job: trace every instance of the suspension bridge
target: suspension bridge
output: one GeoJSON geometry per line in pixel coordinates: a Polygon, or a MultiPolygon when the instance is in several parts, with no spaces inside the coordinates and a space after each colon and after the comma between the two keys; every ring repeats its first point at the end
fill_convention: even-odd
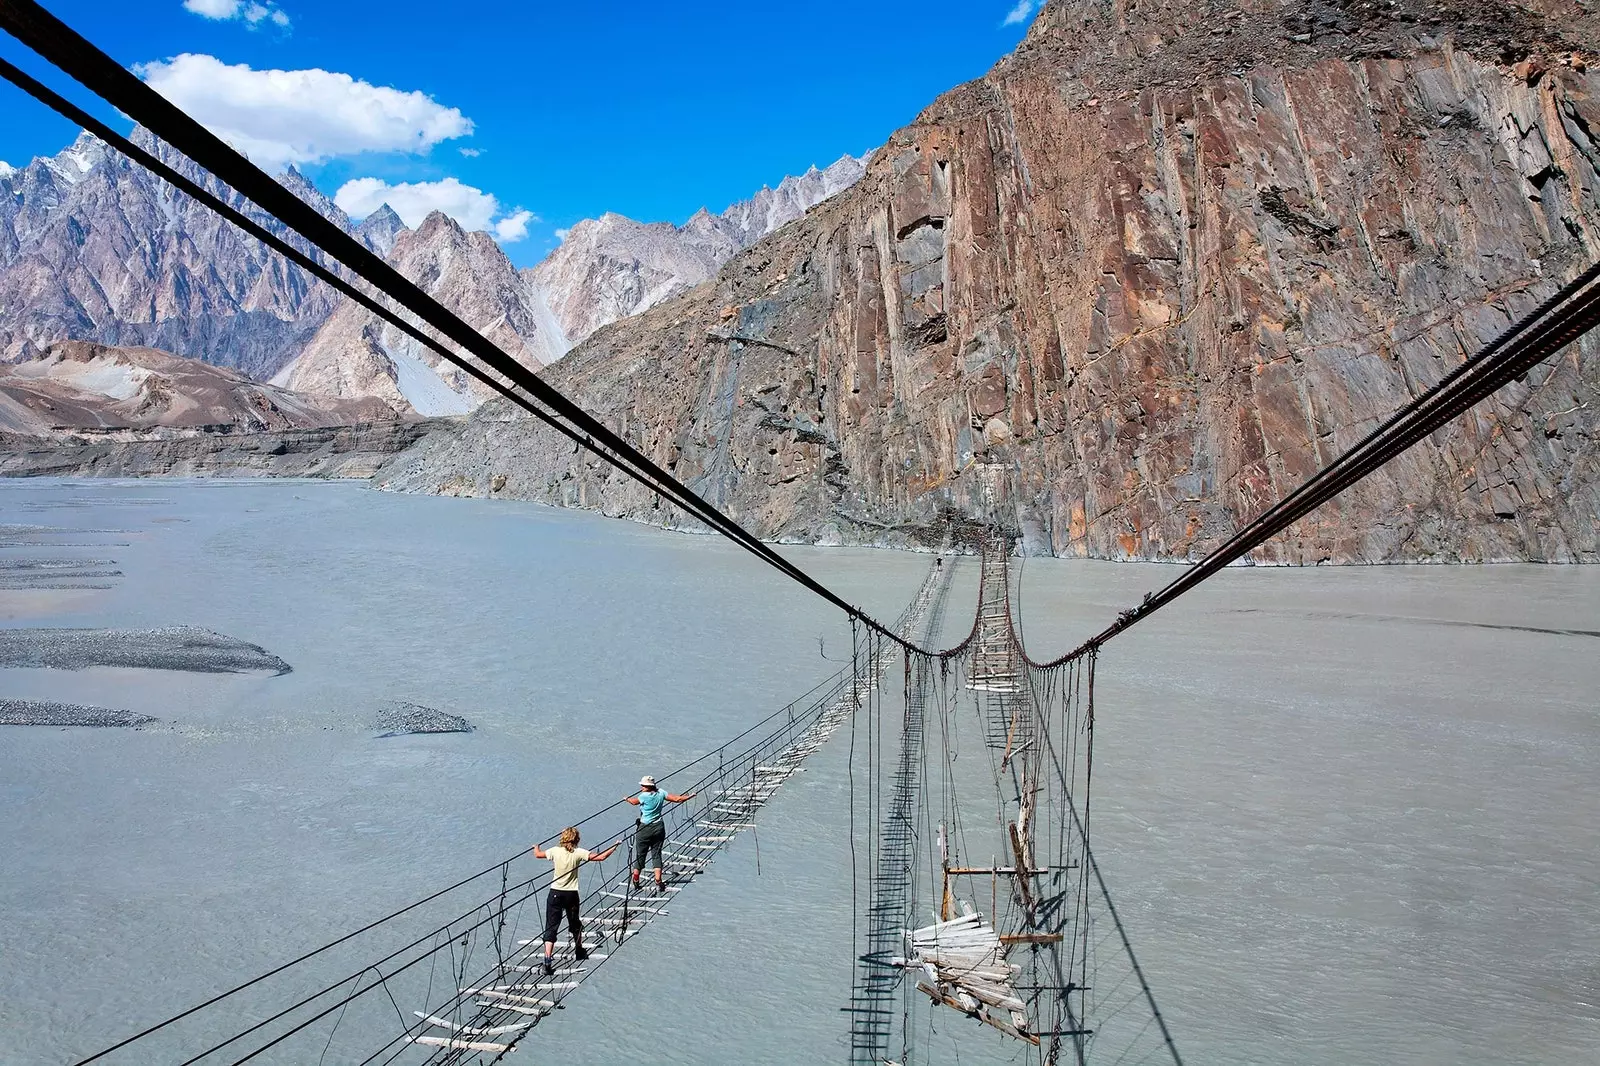
{"type": "MultiPolygon", "coordinates": [[[[979,594],[971,628],[953,647],[938,648],[955,562],[935,564],[900,618],[884,623],[852,605],[672,476],[617,432],[587,414],[33,0],[0,0],[0,28],[209,174],[216,187],[191,180],[54,90],[2,59],[0,75],[447,360],[690,517],[845,613],[856,636],[846,668],[712,751],[660,777],[696,793],[698,802],[668,813],[668,884],[662,895],[639,893],[622,862],[589,871],[580,920],[606,942],[585,960],[563,947],[555,974],[543,974],[541,945],[517,933],[552,878],[522,851],[114,1043],[80,1061],[146,1062],[157,1045],[161,1062],[242,1064],[266,1056],[297,1063],[326,1052],[349,1012],[374,1004],[395,1010],[391,1035],[359,1062],[495,1063],[524,1046],[609,960],[693,902],[695,881],[772,803],[833,734],[846,726],[865,733],[863,785],[852,804],[871,828],[854,987],[845,1007],[851,1063],[904,1064],[919,1056],[914,1012],[929,1009],[972,1020],[1034,1063],[1182,1061],[1090,844],[1096,662],[1106,645],[1600,324],[1600,264],[1583,271],[1281,500],[1251,519],[1216,549],[1057,660],[1033,662],[1013,618],[1012,539],[999,523],[1014,471],[994,470],[982,542],[950,545],[979,557],[979,594]],[[360,964],[306,994],[289,979],[342,953],[360,955],[360,964]],[[899,727],[889,736],[885,696],[899,664],[899,727]],[[964,729],[985,757],[958,761],[964,729]],[[408,925],[442,907],[449,919],[408,925]],[[212,1039],[219,1014],[232,1035],[212,1039]]],[[[610,808],[574,822],[605,836],[620,812],[610,808]]]]}

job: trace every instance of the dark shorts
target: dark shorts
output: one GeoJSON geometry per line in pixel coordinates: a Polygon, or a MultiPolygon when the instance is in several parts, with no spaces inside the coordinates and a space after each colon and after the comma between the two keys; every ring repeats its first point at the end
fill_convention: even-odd
{"type": "Polygon", "coordinates": [[[666,835],[664,819],[648,824],[639,824],[635,843],[634,862],[634,871],[641,871],[649,865],[658,870],[662,868],[662,850],[666,835]],[[653,864],[647,863],[647,856],[653,853],[654,858],[653,864]]]}
{"type": "Polygon", "coordinates": [[[581,936],[582,926],[579,917],[579,893],[574,890],[559,890],[551,889],[548,894],[547,899],[545,925],[543,940],[548,943],[556,942],[561,920],[565,917],[568,928],[575,940],[581,936]]]}

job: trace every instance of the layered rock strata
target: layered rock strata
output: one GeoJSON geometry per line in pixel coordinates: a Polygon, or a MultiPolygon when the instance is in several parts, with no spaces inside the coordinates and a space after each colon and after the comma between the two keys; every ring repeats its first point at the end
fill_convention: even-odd
{"type": "Polygon", "coordinates": [[[97,436],[83,431],[65,439],[18,436],[0,432],[0,476],[189,477],[305,477],[351,479],[369,479],[388,460],[433,434],[454,434],[460,427],[457,421],[439,419],[390,421],[300,430],[236,432],[229,427],[208,427],[192,430],[108,431],[97,436]]]}
{"type": "MultiPolygon", "coordinates": [[[[546,376],[719,506],[768,538],[877,543],[937,543],[947,516],[1000,513],[1036,551],[1130,559],[1193,559],[1290,490],[1600,254],[1600,115],[1596,18],[1573,3],[1052,1],[1017,51],[983,78],[946,94],[876,154],[863,180],[730,261],[711,283],[596,333],[546,376]]],[[[1257,561],[1600,560],[1600,339],[1588,337],[1263,548],[1257,561]]],[[[556,435],[494,402],[457,438],[425,442],[381,472],[387,486],[416,491],[512,495],[674,525],[678,516],[556,435]]]]}

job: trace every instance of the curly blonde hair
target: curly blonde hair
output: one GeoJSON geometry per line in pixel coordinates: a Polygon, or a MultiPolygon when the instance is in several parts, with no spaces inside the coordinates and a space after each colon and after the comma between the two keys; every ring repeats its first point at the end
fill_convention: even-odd
{"type": "Polygon", "coordinates": [[[579,830],[575,827],[568,827],[562,830],[559,839],[559,846],[570,850],[576,847],[580,839],[580,835],[579,830]]]}

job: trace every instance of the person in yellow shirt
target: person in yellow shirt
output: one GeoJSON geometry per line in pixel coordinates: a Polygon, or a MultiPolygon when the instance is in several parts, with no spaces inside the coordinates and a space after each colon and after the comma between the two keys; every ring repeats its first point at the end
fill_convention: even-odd
{"type": "Polygon", "coordinates": [[[601,852],[593,853],[579,847],[580,833],[576,827],[568,827],[560,833],[558,845],[546,850],[535,844],[533,851],[534,858],[552,860],[555,875],[547,897],[542,974],[553,975],[553,950],[563,915],[573,939],[576,960],[584,960],[589,956],[582,943],[582,924],[579,916],[578,867],[585,862],[604,862],[620,845],[620,841],[601,852]]]}

